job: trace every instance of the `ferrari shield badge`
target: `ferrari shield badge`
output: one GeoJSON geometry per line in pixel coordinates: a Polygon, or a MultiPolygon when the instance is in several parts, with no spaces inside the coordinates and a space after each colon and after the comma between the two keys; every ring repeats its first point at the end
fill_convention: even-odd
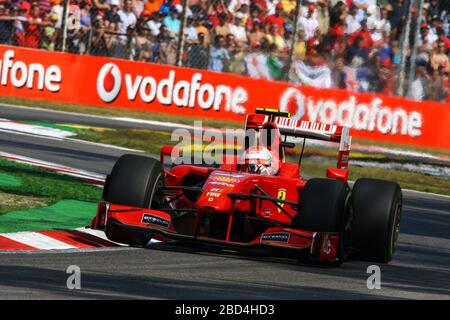
{"type": "MultiPolygon", "coordinates": [[[[281,200],[285,200],[286,198],[286,189],[282,188],[281,187],[278,191],[278,193],[277,198],[281,200]]],[[[280,212],[284,205],[284,203],[282,203],[278,202],[279,207],[277,208],[278,210],[278,212],[280,212]]]]}

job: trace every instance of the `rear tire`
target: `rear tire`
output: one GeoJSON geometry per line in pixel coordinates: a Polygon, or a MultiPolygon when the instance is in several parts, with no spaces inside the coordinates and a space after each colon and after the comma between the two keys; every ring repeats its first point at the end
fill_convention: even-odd
{"type": "MultiPolygon", "coordinates": [[[[122,156],[118,159],[106,181],[103,194],[103,199],[109,203],[142,208],[149,208],[158,209],[162,202],[162,197],[158,189],[164,185],[164,173],[163,168],[160,162],[152,158],[136,155],[128,154],[122,156]]],[[[145,246],[151,238],[151,234],[138,236],[129,231],[116,232],[113,226],[108,227],[107,223],[105,232],[108,238],[114,241],[127,244],[132,246],[134,245],[145,246]]]]}
{"type": "Polygon", "coordinates": [[[349,187],[344,181],[329,179],[315,178],[309,180],[300,194],[299,211],[292,221],[293,228],[315,232],[335,232],[340,234],[340,245],[338,249],[338,264],[342,263],[347,256],[349,245],[349,221],[351,221],[351,211],[348,204],[349,194],[349,187]]]}
{"type": "Polygon", "coordinates": [[[376,262],[387,263],[391,260],[395,251],[395,244],[398,238],[401,218],[402,200],[402,194],[400,186],[396,183],[388,181],[363,178],[357,180],[354,185],[352,193],[352,205],[354,212],[354,218],[352,228],[352,247],[357,250],[357,256],[363,259],[376,262]]]}

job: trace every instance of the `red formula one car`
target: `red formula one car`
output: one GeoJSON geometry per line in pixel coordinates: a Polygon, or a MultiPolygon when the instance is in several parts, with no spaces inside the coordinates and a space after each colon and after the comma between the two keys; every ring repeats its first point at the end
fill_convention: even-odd
{"type": "Polygon", "coordinates": [[[186,164],[174,165],[166,171],[163,160],[169,155],[173,156],[176,150],[169,146],[162,147],[161,160],[138,155],[123,155],[116,163],[106,181],[102,201],[99,205],[97,214],[92,223],[92,228],[103,229],[110,240],[131,245],[145,246],[155,235],[182,241],[209,244],[235,248],[259,248],[269,252],[292,252],[298,257],[340,265],[351,253],[366,260],[386,263],[392,259],[399,232],[402,204],[402,193],[398,184],[388,181],[362,178],[357,180],[351,189],[348,183],[348,166],[351,138],[347,127],[289,119],[288,113],[267,109],[258,109],[256,114],[247,116],[246,129],[253,132],[257,140],[266,142],[254,148],[246,138],[243,155],[216,167],[186,164]],[[331,141],[340,144],[336,168],[327,168],[326,178],[305,179],[300,173],[300,164],[285,163],[285,149],[295,147],[294,143],[286,141],[294,137],[306,139],[331,141]]]}

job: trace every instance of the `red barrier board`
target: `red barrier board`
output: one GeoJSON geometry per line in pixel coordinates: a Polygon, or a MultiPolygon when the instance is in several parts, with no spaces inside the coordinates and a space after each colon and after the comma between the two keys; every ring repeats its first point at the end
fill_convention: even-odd
{"type": "Polygon", "coordinates": [[[396,97],[391,97],[369,94],[360,94],[338,89],[319,89],[286,83],[247,78],[236,75],[161,65],[98,57],[49,52],[15,47],[0,46],[0,95],[95,106],[124,108],[152,112],[158,112],[204,118],[212,118],[244,121],[246,113],[252,113],[258,107],[269,107],[290,111],[295,119],[300,119],[330,123],[352,127],[352,137],[450,150],[450,132],[447,127],[450,123],[450,105],[432,102],[418,102],[396,97]]]}

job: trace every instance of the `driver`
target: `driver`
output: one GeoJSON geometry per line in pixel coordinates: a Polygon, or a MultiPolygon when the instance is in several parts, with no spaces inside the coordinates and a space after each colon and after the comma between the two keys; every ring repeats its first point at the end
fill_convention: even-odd
{"type": "Polygon", "coordinates": [[[267,175],[276,175],[279,170],[279,160],[265,147],[260,146],[256,147],[251,147],[246,150],[244,154],[244,159],[246,168],[249,173],[267,175]]]}

